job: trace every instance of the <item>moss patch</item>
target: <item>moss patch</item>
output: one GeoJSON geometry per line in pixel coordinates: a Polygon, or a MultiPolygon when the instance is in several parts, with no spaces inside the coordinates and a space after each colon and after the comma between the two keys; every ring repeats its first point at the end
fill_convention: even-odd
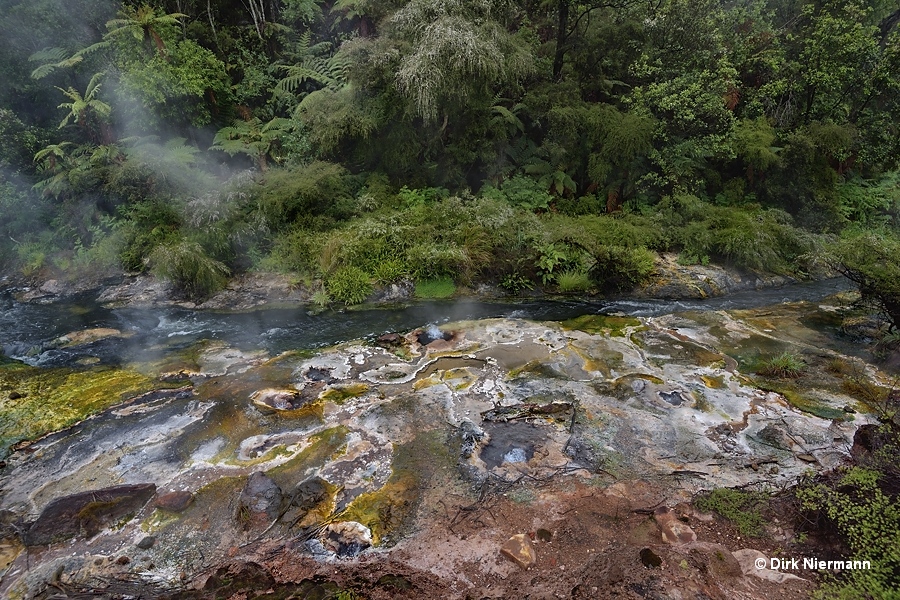
{"type": "Polygon", "coordinates": [[[76,371],[69,369],[42,369],[16,364],[0,366],[0,457],[8,454],[10,447],[18,441],[35,439],[47,433],[60,430],[126,399],[160,387],[158,382],[133,370],[104,368],[76,371]]]}
{"type": "Polygon", "coordinates": [[[285,463],[268,471],[267,475],[273,479],[282,489],[292,489],[294,485],[305,479],[306,473],[310,468],[320,467],[337,454],[341,452],[345,445],[348,431],[345,427],[333,427],[310,436],[310,444],[293,458],[285,463]]]}
{"type": "Polygon", "coordinates": [[[591,334],[605,334],[614,337],[625,337],[627,329],[640,327],[641,323],[639,319],[631,317],[625,317],[601,315],[583,315],[562,322],[561,325],[564,329],[580,331],[591,334]]]}
{"type": "Polygon", "coordinates": [[[754,377],[753,382],[760,390],[780,393],[794,408],[821,418],[836,420],[845,420],[852,417],[841,409],[830,406],[812,394],[811,390],[794,381],[778,380],[768,380],[764,382],[754,377]]]}
{"type": "Polygon", "coordinates": [[[338,405],[342,405],[348,399],[360,396],[369,391],[370,386],[363,383],[356,383],[347,385],[337,385],[323,392],[318,398],[325,402],[331,402],[338,405]]]}

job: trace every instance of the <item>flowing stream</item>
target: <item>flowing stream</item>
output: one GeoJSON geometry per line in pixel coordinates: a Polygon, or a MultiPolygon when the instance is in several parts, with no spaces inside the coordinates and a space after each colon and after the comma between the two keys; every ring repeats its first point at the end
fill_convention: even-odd
{"type": "Polygon", "coordinates": [[[58,366],[74,364],[87,353],[107,365],[147,359],[150,354],[182,349],[202,340],[218,340],[245,351],[260,349],[274,355],[287,350],[320,348],[355,339],[373,339],[380,334],[457,321],[504,317],[546,321],[560,321],[586,314],[620,314],[643,317],[697,310],[702,311],[742,309],[793,301],[814,301],[850,288],[848,282],[842,278],[769,289],[743,292],[729,296],[704,300],[617,300],[596,302],[528,300],[501,303],[472,300],[433,301],[381,307],[311,313],[305,308],[274,308],[240,312],[195,311],[176,308],[106,308],[95,302],[92,294],[48,305],[18,303],[8,295],[0,299],[0,347],[6,356],[36,366],[58,366]],[[73,348],[48,347],[54,340],[68,333],[89,328],[112,328],[127,334],[128,338],[110,338],[73,348]]]}

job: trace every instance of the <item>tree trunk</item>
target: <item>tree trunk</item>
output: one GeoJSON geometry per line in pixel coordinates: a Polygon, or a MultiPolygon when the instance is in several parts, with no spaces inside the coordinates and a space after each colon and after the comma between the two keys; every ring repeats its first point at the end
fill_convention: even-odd
{"type": "Polygon", "coordinates": [[[556,46],[553,64],[553,81],[558,81],[561,75],[568,36],[569,16],[569,0],[558,0],[558,27],[556,39],[556,46]]]}

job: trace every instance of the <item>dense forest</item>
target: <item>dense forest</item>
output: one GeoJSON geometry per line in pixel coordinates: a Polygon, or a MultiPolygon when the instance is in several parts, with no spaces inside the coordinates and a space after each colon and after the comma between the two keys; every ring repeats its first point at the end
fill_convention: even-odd
{"type": "Polygon", "coordinates": [[[886,0],[600,0],[473,0],[149,0],[2,0],[0,28],[0,246],[5,268],[29,275],[150,271],[169,278],[191,297],[207,297],[233,274],[249,270],[289,272],[315,292],[315,302],[360,302],[379,283],[414,280],[422,296],[452,293],[455,285],[491,281],[513,293],[538,287],[567,294],[626,289],[647,278],[659,251],[677,251],[683,263],[727,262],[748,269],[801,274],[822,259],[850,276],[900,323],[900,174],[900,7],[886,0]]]}

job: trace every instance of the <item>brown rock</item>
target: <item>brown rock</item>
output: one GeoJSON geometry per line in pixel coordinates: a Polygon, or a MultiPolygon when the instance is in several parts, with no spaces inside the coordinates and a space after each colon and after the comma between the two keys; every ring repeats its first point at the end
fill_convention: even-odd
{"type": "Polygon", "coordinates": [[[380,346],[387,348],[394,347],[402,345],[404,340],[399,334],[395,333],[387,333],[382,335],[377,338],[376,343],[380,346]]]}
{"type": "Polygon", "coordinates": [[[720,544],[707,542],[695,542],[685,546],[694,562],[721,578],[740,578],[743,574],[742,567],[734,555],[724,546],[720,544]]]}
{"type": "Polygon", "coordinates": [[[527,534],[517,534],[508,539],[499,550],[501,554],[514,562],[520,567],[524,569],[534,565],[536,561],[536,553],[527,534]]]}
{"type": "Polygon", "coordinates": [[[172,512],[181,512],[187,508],[193,502],[194,498],[192,492],[182,491],[174,491],[158,496],[155,502],[155,507],[172,512]]]}
{"type": "Polygon", "coordinates": [[[79,534],[89,537],[97,534],[105,526],[137,512],[157,491],[154,483],[115,486],[98,490],[83,492],[53,500],[44,509],[39,517],[30,527],[25,537],[27,546],[45,545],[71,538],[79,534]]]}
{"type": "Polygon", "coordinates": [[[274,481],[262,472],[255,472],[249,478],[241,493],[239,501],[238,520],[246,529],[265,528],[273,521],[278,518],[283,498],[282,491],[274,481]]]}
{"type": "Polygon", "coordinates": [[[669,508],[664,506],[656,509],[654,513],[654,518],[658,525],[664,542],[675,545],[692,543],[697,541],[697,535],[688,525],[679,519],[676,512],[669,508]]]}

